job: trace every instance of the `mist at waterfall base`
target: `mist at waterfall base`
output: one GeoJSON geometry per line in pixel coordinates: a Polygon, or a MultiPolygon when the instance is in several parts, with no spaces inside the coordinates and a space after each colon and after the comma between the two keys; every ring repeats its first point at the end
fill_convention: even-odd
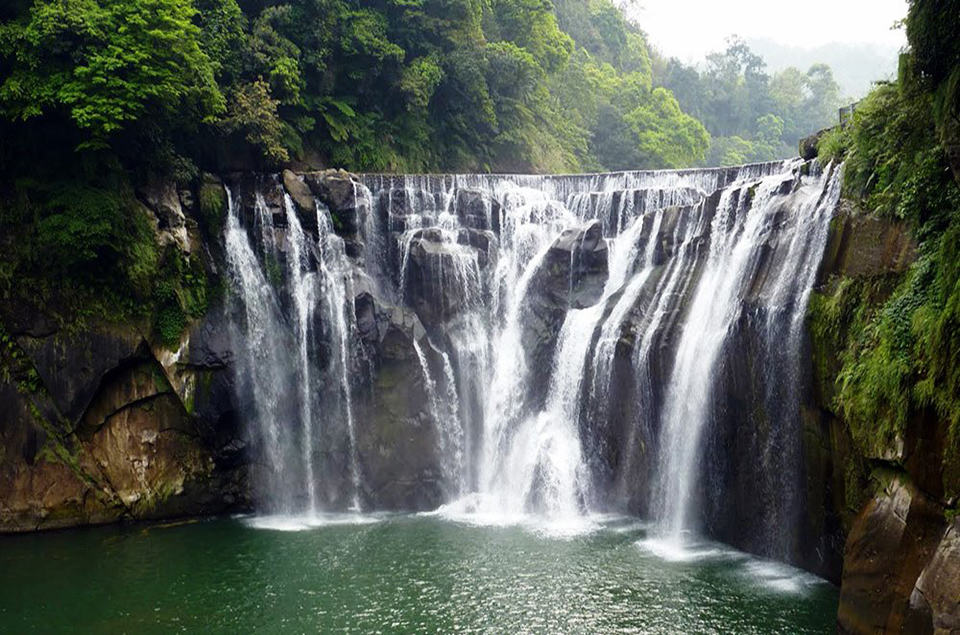
{"type": "Polygon", "coordinates": [[[361,448],[379,370],[358,318],[362,305],[404,317],[424,405],[416,425],[436,459],[427,497],[431,519],[488,530],[518,526],[546,539],[609,535],[603,518],[622,513],[651,521],[635,546],[645,554],[672,563],[699,561],[707,535],[767,558],[800,565],[819,552],[817,537],[806,534],[800,407],[803,391],[804,315],[839,196],[840,170],[797,160],[724,169],[561,176],[365,176],[353,184],[354,228],[319,202],[313,210],[298,209],[277,178],[262,177],[254,186],[229,188],[230,209],[224,233],[239,400],[250,431],[255,492],[260,512],[249,524],[260,529],[308,529],[344,523],[354,528],[384,506],[368,480],[375,448],[361,448]]]}

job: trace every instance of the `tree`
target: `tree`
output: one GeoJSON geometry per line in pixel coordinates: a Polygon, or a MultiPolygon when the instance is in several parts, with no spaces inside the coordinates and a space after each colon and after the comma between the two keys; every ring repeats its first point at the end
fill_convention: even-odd
{"type": "Polygon", "coordinates": [[[26,120],[64,108],[79,128],[88,132],[87,145],[106,146],[109,136],[151,113],[169,116],[176,112],[183,126],[212,121],[225,107],[224,99],[214,79],[214,64],[201,48],[201,31],[193,22],[195,12],[191,0],[38,0],[27,15],[0,27],[3,57],[10,70],[0,86],[0,112],[11,119],[26,120]]]}

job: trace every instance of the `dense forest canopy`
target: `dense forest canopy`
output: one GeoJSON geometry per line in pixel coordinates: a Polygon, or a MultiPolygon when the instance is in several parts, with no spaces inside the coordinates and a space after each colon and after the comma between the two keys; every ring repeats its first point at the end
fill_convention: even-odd
{"type": "Polygon", "coordinates": [[[661,57],[648,47],[643,33],[609,0],[292,0],[18,0],[0,12],[0,114],[4,119],[3,167],[22,161],[23,152],[39,141],[46,152],[60,145],[66,152],[108,150],[122,160],[135,157],[139,167],[192,178],[199,167],[254,164],[267,169],[296,159],[366,171],[556,171],[667,168],[789,157],[799,138],[831,123],[840,99],[829,68],[789,69],[769,78],[763,61],[736,38],[700,70],[661,57]]]}

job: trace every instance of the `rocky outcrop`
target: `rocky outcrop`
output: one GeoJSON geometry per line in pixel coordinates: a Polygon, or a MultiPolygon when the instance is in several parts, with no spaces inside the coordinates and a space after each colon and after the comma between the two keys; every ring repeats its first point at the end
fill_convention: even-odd
{"type": "Polygon", "coordinates": [[[535,295],[547,305],[562,308],[565,313],[568,308],[584,308],[594,305],[601,297],[608,273],[608,248],[602,232],[602,226],[597,220],[582,226],[569,229],[563,232],[550,248],[532,284],[532,288],[536,289],[535,295]]]}
{"type": "Polygon", "coordinates": [[[501,204],[488,192],[481,190],[466,188],[459,188],[455,196],[455,211],[464,227],[479,230],[490,230],[496,233],[500,233],[501,211],[501,204]]]}
{"type": "Polygon", "coordinates": [[[356,235],[359,231],[362,220],[360,207],[361,201],[357,194],[360,183],[356,176],[341,170],[326,170],[321,172],[312,172],[303,175],[304,181],[314,196],[329,209],[331,215],[334,228],[339,234],[350,236],[356,235]]]}
{"type": "Polygon", "coordinates": [[[182,207],[180,195],[173,183],[166,181],[152,181],[138,190],[137,195],[145,204],[151,214],[158,243],[161,247],[172,244],[185,253],[189,253],[191,249],[191,242],[188,235],[187,220],[182,207]]]}
{"type": "Polygon", "coordinates": [[[960,633],[960,523],[955,519],[943,535],[931,559],[927,563],[919,577],[910,596],[910,609],[920,618],[915,621],[925,626],[932,624],[935,633],[960,633]]]}
{"type": "Polygon", "coordinates": [[[308,231],[316,234],[318,229],[317,225],[316,206],[315,199],[309,186],[297,175],[289,170],[284,170],[282,174],[282,180],[284,188],[293,202],[300,221],[303,227],[308,231]]]}
{"type": "Polygon", "coordinates": [[[943,625],[956,619],[958,582],[948,574],[957,572],[960,562],[949,558],[954,547],[953,532],[947,531],[941,508],[903,477],[894,474],[863,509],[851,529],[846,545],[838,622],[841,631],[848,633],[888,633],[933,632],[934,605],[937,619],[943,625]]]}
{"type": "MultiPolygon", "coordinates": [[[[608,249],[599,221],[593,221],[584,225],[564,231],[551,246],[531,280],[523,312],[521,340],[530,366],[534,368],[551,368],[559,334],[569,309],[593,306],[600,300],[608,274],[608,249]]],[[[550,373],[534,373],[528,392],[537,408],[545,396],[550,373]]]]}
{"type": "MultiPolygon", "coordinates": [[[[34,306],[0,306],[0,493],[0,532],[23,531],[136,519],[148,519],[249,509],[244,450],[245,444],[235,413],[235,397],[221,308],[216,304],[203,321],[193,323],[172,348],[157,341],[150,323],[132,319],[120,322],[51,314],[34,306]]],[[[214,280],[222,269],[218,242],[225,200],[220,180],[207,174],[195,188],[177,189],[172,183],[153,180],[137,190],[137,197],[156,222],[158,247],[174,249],[202,263],[214,280]]]]}
{"type": "Polygon", "coordinates": [[[372,381],[361,401],[358,417],[358,453],[361,457],[367,505],[375,509],[418,510],[434,509],[444,500],[443,482],[435,435],[436,431],[429,409],[424,374],[414,348],[415,340],[426,351],[432,351],[424,328],[416,314],[407,309],[385,305],[369,292],[363,292],[355,302],[361,338],[372,367],[372,381]]]}
{"type": "Polygon", "coordinates": [[[799,142],[799,153],[800,157],[807,161],[811,161],[817,158],[818,154],[818,146],[819,142],[823,136],[829,130],[822,130],[814,134],[803,138],[799,142]]]}
{"type": "Polygon", "coordinates": [[[834,408],[840,364],[836,351],[850,335],[844,331],[853,311],[871,311],[884,304],[917,257],[917,246],[905,224],[873,217],[845,200],[831,227],[831,236],[820,273],[813,306],[849,306],[839,323],[827,326],[822,322],[829,309],[813,311],[811,361],[813,380],[811,398],[804,406],[804,426],[808,441],[806,464],[811,494],[819,487],[823,498],[811,497],[810,518],[829,538],[828,545],[843,544],[841,590],[838,624],[843,633],[960,633],[957,608],[960,604],[960,554],[957,549],[957,526],[948,520],[946,508],[956,502],[944,498],[943,471],[947,437],[946,426],[934,412],[921,411],[912,416],[904,435],[888,440],[854,440],[841,414],[834,408]]]}
{"type": "Polygon", "coordinates": [[[917,246],[905,223],[882,219],[864,213],[848,200],[843,200],[839,211],[832,223],[830,240],[821,265],[821,279],[825,281],[828,277],[867,277],[903,273],[917,258],[917,246]]]}
{"type": "Polygon", "coordinates": [[[1,408],[0,437],[3,459],[0,466],[0,531],[21,531],[134,519],[149,519],[241,509],[247,506],[243,467],[222,461],[217,445],[177,392],[147,341],[133,329],[102,324],[86,326],[82,331],[56,333],[40,338],[20,334],[8,348],[5,363],[15,379],[0,387],[1,408]],[[24,381],[35,371],[36,381],[24,381]]]}
{"type": "Polygon", "coordinates": [[[406,300],[429,329],[437,331],[447,322],[483,300],[483,272],[488,266],[497,240],[490,231],[464,230],[454,233],[432,228],[416,231],[409,239],[404,276],[406,300]]]}

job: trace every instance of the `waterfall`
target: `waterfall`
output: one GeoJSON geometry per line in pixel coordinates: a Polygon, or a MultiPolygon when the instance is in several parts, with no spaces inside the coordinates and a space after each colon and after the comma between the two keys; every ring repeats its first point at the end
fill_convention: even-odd
{"type": "Polygon", "coordinates": [[[709,418],[715,367],[731,325],[737,314],[743,294],[754,278],[747,269],[758,266],[758,251],[771,224],[772,194],[782,178],[774,176],[761,181],[756,192],[756,201],[749,205],[743,188],[725,190],[712,223],[710,247],[703,273],[694,293],[678,347],[675,365],[669,381],[664,408],[659,477],[659,519],[668,534],[677,538],[687,527],[692,504],[693,488],[697,478],[697,462],[703,428],[709,418]]]}
{"type": "Polygon", "coordinates": [[[457,401],[453,371],[449,356],[443,352],[439,352],[443,365],[443,380],[440,387],[434,378],[427,357],[418,339],[414,340],[413,345],[425,380],[432,419],[437,427],[444,474],[451,485],[452,492],[462,493],[463,484],[463,435],[456,405],[457,401]]]}
{"type": "Polygon", "coordinates": [[[295,333],[299,351],[298,368],[300,378],[299,393],[301,426],[303,430],[301,442],[305,474],[304,476],[307,493],[307,512],[312,515],[317,513],[316,477],[313,458],[314,448],[313,385],[311,379],[310,341],[316,296],[316,282],[313,274],[308,271],[309,264],[307,256],[308,242],[294,208],[292,200],[288,194],[284,194],[284,202],[287,222],[290,229],[290,254],[288,260],[290,283],[296,318],[295,333]]]}
{"type": "Polygon", "coordinates": [[[224,232],[225,253],[233,291],[230,297],[240,312],[233,329],[238,358],[236,371],[239,391],[251,409],[242,414],[263,455],[258,468],[263,474],[254,483],[262,509],[272,513],[314,515],[323,510],[325,503],[347,495],[352,509],[361,509],[362,482],[353,403],[355,324],[352,284],[354,269],[346,255],[343,240],[334,233],[328,210],[321,205],[316,206],[317,235],[306,232],[289,193],[281,196],[284,226],[276,228],[265,193],[277,193],[278,184],[269,180],[253,189],[254,227],[249,230],[243,226],[241,206],[232,188],[227,186],[228,216],[224,232]],[[349,482],[322,497],[319,488],[321,476],[336,468],[324,464],[324,445],[345,434],[349,482]],[[321,348],[330,352],[329,359],[319,359],[321,348]],[[285,267],[279,267],[279,258],[285,258],[285,267]]]}
{"type": "Polygon", "coordinates": [[[386,362],[366,349],[391,331],[384,315],[409,315],[415,329],[402,346],[391,339],[393,365],[411,359],[423,403],[406,403],[413,409],[403,434],[431,440],[425,471],[403,477],[418,487],[437,481],[444,512],[482,522],[532,521],[570,525],[608,509],[651,516],[663,537],[680,545],[688,534],[706,531],[732,541],[741,540],[730,528],[742,516],[758,527],[741,541],[751,549],[788,560],[796,552],[803,505],[799,406],[802,395],[803,318],[839,196],[839,169],[792,160],[731,168],[557,176],[487,175],[362,176],[352,183],[357,233],[334,227],[329,209],[318,199],[314,231],[290,198],[270,182],[253,191],[253,227],[248,227],[232,192],[225,237],[226,253],[238,310],[238,384],[246,393],[267,473],[263,486],[270,508],[308,511],[379,504],[363,476],[377,471],[384,450],[361,440],[374,433],[368,413],[378,406],[378,378],[386,362]],[[271,274],[280,258],[286,263],[282,281],[271,274]],[[756,496],[728,498],[734,485],[756,496]]]}
{"type": "MultiPolygon", "coordinates": [[[[682,542],[684,533],[696,529],[696,488],[703,472],[699,467],[703,432],[714,416],[715,379],[732,326],[743,313],[770,245],[776,243],[774,235],[782,228],[782,191],[786,182],[782,175],[774,175],[724,191],[711,225],[709,251],[686,316],[666,394],[663,416],[658,476],[656,483],[657,513],[662,533],[674,542],[682,542]]],[[[772,283],[766,282],[766,297],[759,297],[758,304],[768,313],[762,334],[767,352],[785,351],[789,363],[772,365],[766,384],[768,406],[777,407],[779,400],[769,398],[774,394],[787,394],[789,414],[782,409],[773,412],[786,418],[765,451],[798,461],[800,396],[796,391],[803,315],[827,238],[829,222],[839,198],[839,177],[819,178],[797,205],[795,224],[785,247],[775,248],[775,254],[786,250],[772,283]],[[782,313],[788,312],[786,334],[778,326],[782,313]]],[[[787,501],[796,495],[796,484],[780,481],[781,495],[787,501]]],[[[768,507],[776,513],[778,505],[774,502],[768,507]]]]}
{"type": "MultiPolygon", "coordinates": [[[[242,333],[237,339],[238,358],[237,377],[242,393],[250,395],[256,440],[263,447],[266,477],[260,485],[262,498],[269,501],[271,510],[287,512],[293,508],[293,490],[287,486],[292,477],[293,466],[287,461],[291,428],[284,423],[292,417],[285,396],[289,387],[289,367],[283,353],[286,343],[282,314],[275,293],[240,222],[238,203],[231,190],[227,187],[228,211],[224,240],[229,273],[242,305],[242,333]]],[[[258,196],[256,205],[258,212],[262,209],[262,201],[258,196]]]]}

